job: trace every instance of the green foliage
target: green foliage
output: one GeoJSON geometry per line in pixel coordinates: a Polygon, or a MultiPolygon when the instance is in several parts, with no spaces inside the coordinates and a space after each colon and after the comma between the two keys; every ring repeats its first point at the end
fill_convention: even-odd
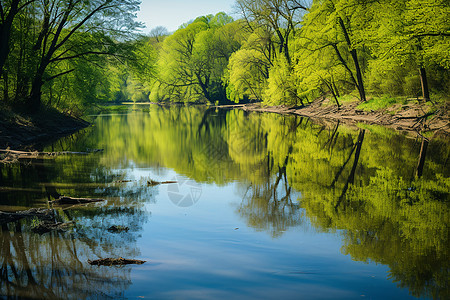
{"type": "Polygon", "coordinates": [[[263,97],[263,93],[266,88],[269,68],[270,64],[265,56],[259,51],[252,49],[242,49],[232,54],[228,67],[227,92],[228,97],[233,101],[238,102],[245,97],[253,100],[257,100],[261,101],[263,97]]]}
{"type": "Polygon", "coordinates": [[[396,99],[387,97],[375,97],[363,103],[359,104],[357,108],[360,109],[368,111],[373,110],[378,110],[392,105],[399,102],[396,99]]]}
{"type": "Polygon", "coordinates": [[[5,100],[16,103],[42,97],[42,102],[65,111],[80,113],[95,102],[158,101],[225,103],[229,100],[237,102],[244,100],[261,101],[269,105],[286,104],[291,105],[303,104],[319,96],[325,96],[338,105],[342,96],[356,92],[362,100],[367,89],[372,95],[394,97],[417,97],[425,93],[420,82],[419,71],[426,77],[431,96],[446,101],[450,92],[450,55],[447,50],[450,46],[448,18],[450,9],[445,0],[403,0],[399,1],[313,0],[309,8],[304,1],[240,0],[236,4],[243,18],[236,21],[223,12],[198,17],[170,35],[164,27],[157,27],[146,37],[128,34],[138,25],[132,20],[132,13],[137,7],[137,1],[115,1],[117,5],[100,6],[110,1],[92,1],[76,2],[74,7],[50,5],[56,1],[51,0],[45,9],[44,2],[20,2],[25,4],[20,11],[8,10],[7,6],[16,1],[6,3],[4,12],[15,12],[12,24],[2,19],[2,28],[11,27],[3,37],[10,41],[0,47],[8,54],[4,63],[0,56],[1,67],[0,94],[5,100]],[[100,8],[81,25],[82,18],[70,17],[76,12],[78,17],[96,9],[100,8]],[[55,11],[55,7],[68,13],[70,18],[66,19],[55,11]],[[47,18],[51,26],[47,30],[45,26],[47,18]],[[57,31],[59,23],[63,30],[57,31]]]}
{"type": "Polygon", "coordinates": [[[297,93],[295,81],[294,77],[291,72],[291,69],[285,57],[284,56],[280,56],[275,59],[272,67],[270,68],[268,82],[266,90],[264,92],[264,104],[272,105],[274,104],[297,105],[300,99],[298,98],[297,93]]]}
{"type": "Polygon", "coordinates": [[[42,225],[44,223],[41,220],[36,217],[34,217],[31,221],[31,228],[36,228],[42,225]]]}
{"type": "Polygon", "coordinates": [[[116,57],[123,61],[129,59],[133,51],[126,41],[134,36],[131,32],[140,26],[134,20],[134,13],[138,8],[138,1],[119,1],[115,0],[60,2],[54,0],[46,1],[23,1],[19,0],[1,4],[2,15],[0,26],[0,53],[1,97],[18,105],[25,105],[30,110],[36,110],[40,108],[41,103],[71,112],[79,112],[96,101],[102,102],[112,98],[104,68],[109,66],[116,57]],[[3,12],[8,12],[9,17],[5,18],[3,12]],[[13,6],[19,2],[18,8],[13,6]]]}
{"type": "Polygon", "coordinates": [[[150,97],[154,100],[169,100],[179,102],[196,101],[203,102],[207,101],[211,102],[226,100],[224,88],[222,84],[222,76],[232,52],[239,47],[233,33],[234,28],[231,24],[232,18],[223,13],[219,13],[215,16],[210,15],[197,18],[194,22],[187,24],[165,39],[159,52],[157,80],[153,85],[152,93],[157,94],[150,97]]]}

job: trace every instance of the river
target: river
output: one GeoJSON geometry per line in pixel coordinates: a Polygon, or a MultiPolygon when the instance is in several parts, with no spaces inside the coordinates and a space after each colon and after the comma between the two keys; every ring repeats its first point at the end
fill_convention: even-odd
{"type": "Polygon", "coordinates": [[[88,155],[64,155],[49,159],[35,159],[0,166],[0,211],[24,210],[34,207],[49,208],[48,200],[52,191],[71,197],[103,198],[107,201],[85,205],[55,206],[58,221],[74,223],[66,230],[37,234],[32,229],[39,220],[30,218],[2,225],[0,236],[0,296],[42,299],[395,299],[448,299],[450,171],[448,166],[450,150],[449,141],[410,136],[381,127],[364,125],[353,128],[337,123],[317,123],[305,118],[272,114],[178,106],[162,107],[145,105],[89,117],[94,125],[45,147],[44,151],[85,151],[89,149],[104,149],[88,155]],[[91,266],[87,261],[108,257],[146,260],[146,264],[119,266],[91,266]],[[107,229],[114,225],[128,227],[128,231],[112,232],[107,229]]]}

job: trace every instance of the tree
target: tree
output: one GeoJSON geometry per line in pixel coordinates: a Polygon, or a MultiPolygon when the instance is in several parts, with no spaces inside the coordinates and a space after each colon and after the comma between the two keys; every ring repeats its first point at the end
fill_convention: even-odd
{"type": "MultiPolygon", "coordinates": [[[[351,3],[354,0],[339,0],[337,1],[326,0],[322,1],[314,1],[309,13],[305,17],[304,25],[302,28],[302,33],[299,39],[307,39],[303,43],[309,50],[323,52],[328,47],[334,50],[334,59],[345,68],[349,75],[351,81],[358,91],[359,95],[361,101],[366,101],[366,94],[363,79],[363,70],[360,63],[361,53],[364,49],[358,38],[354,33],[354,29],[362,20],[363,11],[355,9],[355,5],[351,3]]],[[[333,85],[332,81],[329,85],[333,85]]]]}
{"type": "Polygon", "coordinates": [[[430,100],[429,81],[426,70],[438,65],[446,70],[450,69],[450,55],[447,50],[450,46],[450,27],[449,22],[450,6],[447,0],[430,1],[422,0],[407,0],[397,1],[385,0],[368,4],[359,4],[366,11],[370,11],[370,15],[374,16],[371,21],[373,25],[368,28],[361,28],[360,33],[370,47],[375,59],[381,63],[392,63],[402,66],[414,65],[420,78],[422,97],[426,100],[430,100]]]}
{"type": "Polygon", "coordinates": [[[226,98],[224,88],[222,84],[222,76],[232,52],[239,47],[237,40],[233,39],[233,26],[229,25],[232,19],[224,13],[219,13],[215,16],[210,15],[197,18],[194,22],[187,24],[165,39],[161,49],[158,61],[159,67],[157,89],[152,92],[161,94],[161,88],[164,92],[162,94],[171,94],[171,100],[183,101],[195,101],[224,102],[226,98]]]}
{"type": "Polygon", "coordinates": [[[284,55],[289,65],[291,64],[291,56],[289,47],[291,38],[294,36],[300,22],[302,14],[308,9],[307,5],[302,3],[304,1],[296,0],[238,0],[237,5],[243,16],[247,21],[250,29],[253,31],[260,26],[264,27],[271,32],[273,32],[277,39],[272,41],[273,43],[278,44],[278,52],[273,52],[274,57],[278,53],[279,53],[284,55]]]}
{"type": "Polygon", "coordinates": [[[9,1],[1,1],[0,4],[0,79],[3,72],[3,68],[6,62],[8,55],[10,51],[10,41],[12,30],[13,22],[15,18],[19,13],[23,9],[37,0],[29,0],[25,1],[19,0],[11,0],[9,1]]]}
{"type": "Polygon", "coordinates": [[[158,43],[162,42],[165,37],[169,35],[168,29],[165,27],[161,26],[157,26],[151,30],[149,36],[155,39],[156,43],[158,43]]]}
{"type": "Polygon", "coordinates": [[[118,0],[93,0],[89,1],[73,0],[63,4],[59,3],[55,0],[45,0],[38,9],[42,13],[43,17],[39,36],[34,47],[37,53],[39,60],[33,79],[29,99],[29,105],[32,110],[38,110],[41,104],[41,99],[42,87],[44,83],[53,79],[71,72],[73,70],[67,70],[58,74],[45,77],[46,71],[49,65],[58,63],[62,61],[90,55],[113,55],[116,49],[113,39],[106,38],[99,41],[103,49],[99,51],[86,51],[78,49],[71,43],[78,32],[108,32],[113,35],[124,37],[138,25],[132,20],[133,16],[133,12],[137,10],[139,2],[135,0],[120,1],[118,0]]]}
{"type": "Polygon", "coordinates": [[[299,103],[304,106],[303,100],[298,96],[299,85],[296,78],[291,70],[285,57],[283,56],[278,56],[274,61],[272,66],[269,71],[269,76],[267,82],[267,87],[264,92],[263,98],[265,104],[273,104],[277,105],[281,104],[288,105],[296,105],[299,103]]]}
{"type": "Polygon", "coordinates": [[[228,67],[227,95],[232,101],[239,102],[242,98],[247,97],[252,100],[262,101],[263,97],[263,93],[267,85],[267,79],[269,75],[269,69],[270,65],[265,56],[259,51],[252,49],[242,49],[232,54],[228,67]]]}

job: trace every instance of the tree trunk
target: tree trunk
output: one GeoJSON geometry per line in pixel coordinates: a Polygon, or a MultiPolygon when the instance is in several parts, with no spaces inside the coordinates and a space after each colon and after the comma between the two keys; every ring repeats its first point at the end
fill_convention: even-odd
{"type": "MultiPolygon", "coordinates": [[[[49,59],[45,57],[42,60],[33,80],[33,81],[30,94],[28,103],[29,107],[28,107],[31,112],[36,112],[40,109],[41,105],[41,101],[42,87],[44,83],[44,76],[45,70],[47,67],[49,63],[49,59]]],[[[50,54],[49,57],[51,57],[50,54]]]]}
{"type": "MultiPolygon", "coordinates": [[[[3,72],[3,68],[6,62],[10,49],[10,42],[9,44],[10,39],[12,24],[15,17],[19,10],[18,6],[20,0],[13,0],[11,4],[10,10],[4,21],[0,26],[0,78],[3,72]]],[[[3,18],[3,13],[2,16],[3,18]]]]}
{"type": "Polygon", "coordinates": [[[360,96],[361,101],[365,102],[366,101],[366,97],[365,90],[362,77],[362,73],[360,67],[357,55],[356,49],[352,49],[351,52],[352,58],[354,62],[355,66],[357,79],[358,83],[358,89],[360,96]]]}
{"type": "Polygon", "coordinates": [[[427,78],[426,72],[425,68],[421,67],[419,70],[420,74],[421,85],[422,89],[422,94],[425,101],[429,101],[430,99],[428,83],[427,78]]]}
{"type": "Polygon", "coordinates": [[[28,101],[28,108],[30,112],[36,112],[40,109],[41,105],[41,97],[42,91],[41,91],[43,84],[43,75],[41,74],[36,74],[36,76],[33,81],[30,94],[28,101]]]}
{"type": "Polygon", "coordinates": [[[344,34],[345,39],[351,55],[355,66],[355,68],[357,80],[358,85],[357,86],[361,101],[366,101],[365,89],[364,88],[361,69],[359,63],[356,49],[353,49],[347,29],[342,19],[338,18],[339,23],[342,30],[344,34]]]}
{"type": "Polygon", "coordinates": [[[207,82],[205,83],[203,83],[203,82],[200,75],[196,73],[196,75],[199,85],[200,86],[203,93],[206,99],[211,102],[212,101],[210,95],[208,91],[208,83],[207,85],[208,80],[204,80],[207,82]]]}
{"type": "Polygon", "coordinates": [[[330,83],[325,80],[322,79],[324,83],[325,83],[332,95],[337,105],[338,109],[340,109],[340,104],[337,98],[337,96],[333,87],[334,84],[331,81],[330,83]]]}
{"type": "MultiPolygon", "coordinates": [[[[4,101],[8,101],[9,99],[9,94],[8,77],[8,73],[4,72],[3,75],[4,86],[3,95],[4,101]]],[[[0,73],[0,78],[1,76],[1,71],[0,73]]]]}

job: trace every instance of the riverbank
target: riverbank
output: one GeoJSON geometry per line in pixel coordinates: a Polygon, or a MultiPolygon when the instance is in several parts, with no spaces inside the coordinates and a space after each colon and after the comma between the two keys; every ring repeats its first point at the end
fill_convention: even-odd
{"type": "Polygon", "coordinates": [[[75,132],[90,125],[88,122],[59,112],[55,110],[43,110],[36,114],[31,115],[20,113],[16,113],[7,107],[3,107],[0,111],[0,149],[4,149],[8,147],[17,150],[27,149],[38,150],[42,145],[57,139],[61,137],[75,132]]]}
{"type": "Polygon", "coordinates": [[[274,106],[265,106],[260,103],[216,106],[217,108],[226,109],[241,109],[247,111],[268,112],[282,114],[292,114],[326,121],[329,120],[344,122],[350,125],[364,124],[373,125],[380,125],[402,131],[419,132],[423,134],[430,133],[433,135],[442,135],[450,137],[450,129],[449,114],[450,103],[446,103],[435,105],[430,105],[414,101],[410,101],[406,104],[397,104],[384,108],[376,110],[365,110],[358,108],[360,102],[353,102],[345,103],[339,108],[334,104],[330,103],[327,98],[321,98],[304,107],[284,106],[286,105],[274,106]]]}

